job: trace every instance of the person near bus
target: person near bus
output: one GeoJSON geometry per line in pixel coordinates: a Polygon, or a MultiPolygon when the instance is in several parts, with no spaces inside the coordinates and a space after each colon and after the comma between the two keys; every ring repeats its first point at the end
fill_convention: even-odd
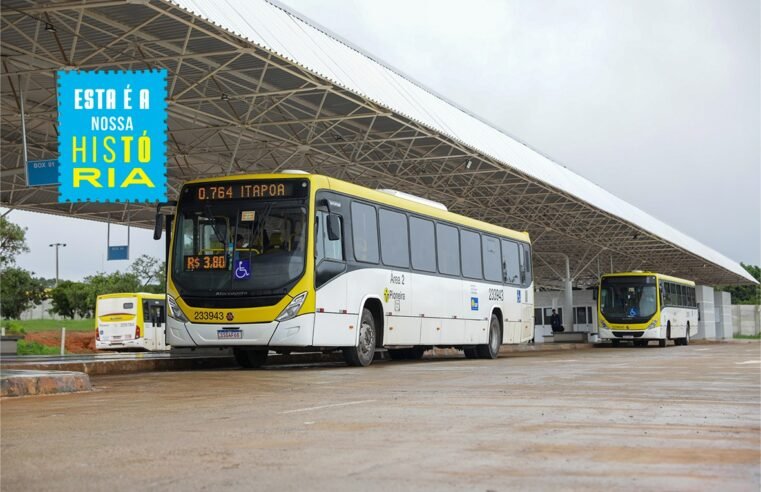
{"type": "Polygon", "coordinates": [[[562,321],[559,315],[554,308],[552,310],[551,321],[552,332],[555,333],[563,332],[564,328],[562,325],[562,321]]]}

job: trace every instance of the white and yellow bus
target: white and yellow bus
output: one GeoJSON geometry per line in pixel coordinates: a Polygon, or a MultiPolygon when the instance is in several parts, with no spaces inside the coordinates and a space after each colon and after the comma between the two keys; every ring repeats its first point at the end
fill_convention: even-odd
{"type": "MultiPolygon", "coordinates": [[[[441,204],[390,190],[373,190],[324,176],[295,172],[280,174],[237,176],[185,183],[179,194],[168,257],[168,342],[174,347],[232,347],[239,363],[246,368],[262,366],[270,349],[278,352],[342,350],[348,365],[367,366],[377,350],[388,349],[392,358],[420,358],[426,349],[436,346],[462,348],[467,357],[496,358],[502,343],[521,343],[533,338],[533,289],[529,235],[450,213],[441,204]]],[[[156,239],[161,235],[163,216],[157,214],[156,239]]]]}
{"type": "Polygon", "coordinates": [[[661,347],[665,347],[669,339],[677,345],[688,345],[691,337],[697,334],[698,326],[698,312],[695,294],[695,284],[691,281],[652,272],[633,271],[603,275],[599,286],[598,303],[599,335],[602,340],[611,340],[615,346],[622,340],[631,341],[636,345],[647,345],[650,340],[657,340],[661,347]]]}
{"type": "Polygon", "coordinates": [[[146,293],[115,293],[97,296],[95,315],[96,325],[96,350],[144,350],[148,351],[167,350],[171,347],[166,345],[165,329],[165,295],[146,293]]]}

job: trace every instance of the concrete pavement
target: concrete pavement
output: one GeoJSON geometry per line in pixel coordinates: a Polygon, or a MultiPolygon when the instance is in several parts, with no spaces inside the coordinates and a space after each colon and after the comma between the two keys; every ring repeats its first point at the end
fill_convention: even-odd
{"type": "Polygon", "coordinates": [[[94,392],[41,398],[8,399],[2,401],[2,490],[124,490],[138,488],[181,490],[437,490],[580,489],[759,490],[761,451],[761,345],[736,343],[681,347],[605,348],[577,351],[512,353],[493,361],[456,358],[382,362],[367,368],[348,368],[339,363],[282,365],[259,371],[228,369],[92,377],[94,392]]]}

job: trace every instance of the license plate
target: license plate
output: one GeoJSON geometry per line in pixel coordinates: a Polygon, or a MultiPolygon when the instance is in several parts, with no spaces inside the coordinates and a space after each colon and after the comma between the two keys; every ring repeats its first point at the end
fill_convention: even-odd
{"type": "Polygon", "coordinates": [[[242,339],[242,330],[217,330],[218,339],[242,339]]]}

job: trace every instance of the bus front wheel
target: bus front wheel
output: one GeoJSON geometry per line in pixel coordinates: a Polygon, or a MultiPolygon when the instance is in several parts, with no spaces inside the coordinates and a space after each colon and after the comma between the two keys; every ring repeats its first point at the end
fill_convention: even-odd
{"type": "Polygon", "coordinates": [[[353,366],[368,366],[372,361],[375,353],[376,337],[375,321],[373,316],[369,309],[364,308],[362,314],[361,323],[359,329],[359,338],[357,346],[343,348],[343,356],[348,365],[353,366]]]}
{"type": "Polygon", "coordinates": [[[266,361],[268,354],[268,350],[245,349],[241,348],[234,348],[233,352],[236,362],[242,367],[248,369],[260,368],[266,361]]]}
{"type": "Polygon", "coordinates": [[[499,353],[501,342],[501,329],[499,320],[495,314],[492,314],[489,329],[489,339],[487,344],[477,345],[476,350],[479,358],[486,359],[496,359],[499,353]]]}

